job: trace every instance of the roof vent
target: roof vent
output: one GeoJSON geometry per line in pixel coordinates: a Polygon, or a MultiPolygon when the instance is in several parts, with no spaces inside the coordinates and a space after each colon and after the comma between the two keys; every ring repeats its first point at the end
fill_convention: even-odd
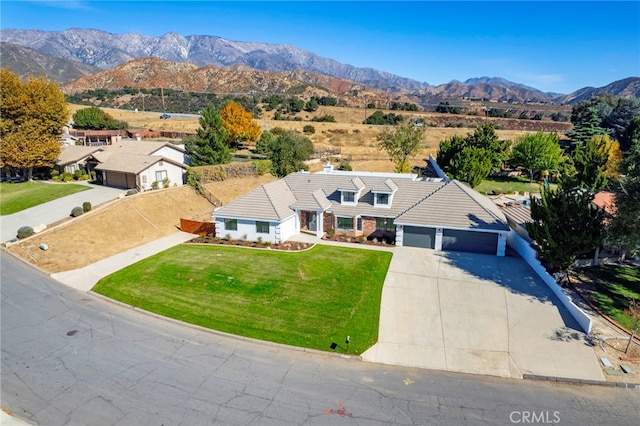
{"type": "Polygon", "coordinates": [[[333,171],[333,167],[328,160],[323,167],[323,172],[326,173],[332,173],[333,171]]]}

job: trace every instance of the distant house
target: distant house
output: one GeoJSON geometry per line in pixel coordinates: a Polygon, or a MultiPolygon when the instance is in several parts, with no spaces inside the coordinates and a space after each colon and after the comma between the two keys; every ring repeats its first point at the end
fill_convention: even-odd
{"type": "Polygon", "coordinates": [[[142,191],[153,188],[155,181],[159,187],[163,187],[163,182],[173,186],[179,186],[185,184],[187,156],[186,152],[182,146],[164,142],[152,142],[129,140],[123,140],[110,145],[96,147],[86,146],[68,146],[63,149],[56,164],[65,171],[79,170],[96,171],[98,180],[102,181],[105,185],[126,189],[134,188],[142,191]]]}
{"type": "Polygon", "coordinates": [[[102,146],[111,145],[119,142],[128,137],[128,134],[126,130],[69,130],[69,136],[76,138],[76,144],[88,146],[102,146]]]}
{"type": "Polygon", "coordinates": [[[460,182],[440,179],[419,179],[413,174],[372,173],[335,171],[330,167],[321,172],[312,174],[304,172],[293,173],[278,181],[265,184],[231,203],[213,211],[216,223],[216,236],[222,238],[228,235],[236,239],[246,238],[254,241],[260,238],[265,241],[282,242],[301,232],[312,234],[319,238],[325,234],[337,233],[355,237],[387,239],[397,245],[494,254],[503,257],[509,230],[504,214],[488,199],[460,182]]]}

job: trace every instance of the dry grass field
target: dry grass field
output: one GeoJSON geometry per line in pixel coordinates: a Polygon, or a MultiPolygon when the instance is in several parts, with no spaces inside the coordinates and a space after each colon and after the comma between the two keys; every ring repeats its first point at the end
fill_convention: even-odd
{"type": "MultiPolygon", "coordinates": [[[[333,150],[339,150],[343,158],[350,162],[354,170],[367,171],[393,171],[394,164],[388,160],[385,153],[377,147],[376,137],[381,130],[381,126],[361,124],[373,111],[369,109],[321,106],[318,110],[312,113],[302,112],[299,116],[305,121],[290,121],[272,120],[273,112],[263,112],[262,117],[256,121],[264,131],[277,127],[302,132],[303,126],[311,124],[315,129],[315,133],[308,135],[318,152],[333,150]],[[336,119],[336,123],[308,121],[315,116],[331,115],[336,119]]],[[[425,143],[411,161],[413,166],[422,166],[429,154],[435,155],[440,142],[455,135],[465,135],[474,131],[469,127],[444,127],[443,120],[455,120],[478,124],[485,121],[484,117],[441,114],[429,112],[410,112],[384,111],[398,113],[416,118],[424,118],[427,123],[436,124],[436,127],[427,127],[425,143]]],[[[172,115],[169,120],[160,120],[159,113],[141,112],[104,108],[104,110],[115,118],[129,123],[130,127],[148,128],[159,131],[169,131],[195,133],[199,126],[197,118],[172,115]]],[[[496,130],[500,138],[513,140],[523,134],[536,130],[541,123],[528,120],[520,120],[491,118],[498,128],[512,128],[517,125],[519,130],[496,130]]],[[[545,122],[541,124],[559,128],[560,136],[568,125],[564,123],[545,122]]],[[[86,106],[70,105],[72,113],[86,106]]],[[[320,170],[320,165],[310,166],[311,171],[320,170]]]]}

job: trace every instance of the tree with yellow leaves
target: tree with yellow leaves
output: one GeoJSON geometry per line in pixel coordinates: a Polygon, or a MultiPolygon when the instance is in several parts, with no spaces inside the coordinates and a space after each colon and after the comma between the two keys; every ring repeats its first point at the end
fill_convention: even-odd
{"type": "Polygon", "coordinates": [[[70,115],[64,95],[58,86],[54,83],[46,81],[42,78],[36,79],[30,77],[27,82],[23,82],[13,73],[7,69],[0,69],[0,129],[2,141],[0,148],[0,166],[5,167],[10,167],[27,172],[26,177],[30,181],[34,167],[51,167],[58,157],[61,149],[59,139],[62,132],[62,128],[67,122],[70,115]]]}
{"type": "Polygon", "coordinates": [[[261,133],[260,126],[254,121],[251,113],[235,102],[231,101],[224,105],[220,112],[220,115],[223,121],[224,126],[229,134],[231,148],[238,149],[240,142],[247,141],[257,141],[261,133]]]}
{"type": "Polygon", "coordinates": [[[605,173],[607,178],[615,179],[619,177],[619,168],[623,158],[619,142],[610,138],[608,135],[598,135],[593,137],[596,141],[598,147],[601,154],[607,154],[607,161],[605,165],[605,173]]]}

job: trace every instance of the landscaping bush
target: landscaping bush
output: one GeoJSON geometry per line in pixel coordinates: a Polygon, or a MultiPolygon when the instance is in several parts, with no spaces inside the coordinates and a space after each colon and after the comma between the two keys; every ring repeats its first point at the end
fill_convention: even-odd
{"type": "Polygon", "coordinates": [[[26,238],[34,234],[34,231],[32,227],[28,226],[23,226],[18,229],[17,234],[17,238],[22,239],[26,238]]]}
{"type": "Polygon", "coordinates": [[[83,202],[83,203],[82,207],[84,212],[87,212],[91,211],[92,207],[91,203],[89,202],[83,202]]]}
{"type": "Polygon", "coordinates": [[[271,168],[271,161],[269,160],[256,160],[252,162],[257,174],[261,176],[268,172],[270,172],[271,168]]]}
{"type": "Polygon", "coordinates": [[[77,206],[79,207],[74,207],[71,212],[71,216],[73,217],[77,217],[83,214],[84,212],[83,207],[77,206]]]}
{"type": "Polygon", "coordinates": [[[129,189],[126,193],[127,196],[134,195],[138,193],[138,190],[136,189],[129,189]]]}
{"type": "Polygon", "coordinates": [[[157,181],[153,181],[155,182],[152,182],[151,186],[153,190],[157,190],[159,187],[159,182],[157,181]]]}
{"type": "Polygon", "coordinates": [[[81,180],[84,173],[84,171],[80,170],[75,170],[73,174],[74,179],[77,180],[81,180]]]}
{"type": "Polygon", "coordinates": [[[67,182],[73,181],[74,180],[74,176],[72,173],[68,172],[64,172],[62,175],[62,181],[67,182]]]}

